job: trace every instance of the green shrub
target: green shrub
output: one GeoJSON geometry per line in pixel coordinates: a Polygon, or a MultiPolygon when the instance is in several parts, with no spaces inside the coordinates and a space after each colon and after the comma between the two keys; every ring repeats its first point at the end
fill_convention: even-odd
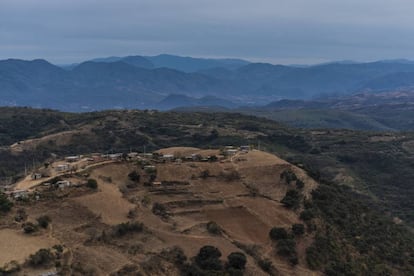
{"type": "Polygon", "coordinates": [[[195,258],[195,262],[197,266],[204,270],[214,270],[218,271],[223,269],[223,266],[219,258],[220,258],[222,254],[221,253],[219,249],[215,247],[206,245],[202,247],[199,252],[195,258]]]}
{"type": "Polygon", "coordinates": [[[36,253],[29,256],[29,264],[34,267],[44,266],[48,266],[52,264],[54,262],[55,258],[54,254],[49,250],[51,249],[40,249],[40,250],[36,252],[36,253]]]}
{"type": "Polygon", "coordinates": [[[305,226],[302,224],[293,224],[292,227],[292,233],[296,236],[300,236],[304,234],[305,232],[305,226]]]}
{"type": "Polygon", "coordinates": [[[24,233],[29,234],[36,232],[38,230],[38,226],[31,222],[27,222],[22,225],[24,232],[24,233]]]}
{"type": "Polygon", "coordinates": [[[272,263],[271,260],[267,259],[260,259],[258,262],[259,267],[264,271],[270,274],[270,273],[274,268],[272,263]]]}
{"type": "Polygon", "coordinates": [[[305,185],[304,182],[299,179],[297,180],[296,181],[296,185],[297,189],[303,189],[305,185]]]}
{"type": "Polygon", "coordinates": [[[287,233],[286,229],[279,227],[274,227],[270,230],[269,235],[269,236],[271,239],[276,241],[277,240],[286,239],[288,236],[288,231],[287,233]]]}
{"type": "Polygon", "coordinates": [[[277,246],[277,252],[279,255],[286,256],[290,256],[295,254],[296,250],[295,248],[296,244],[294,240],[292,239],[282,239],[278,241],[277,246]]]}
{"type": "Polygon", "coordinates": [[[285,196],[281,201],[281,203],[283,203],[285,207],[292,209],[297,209],[299,206],[301,197],[298,191],[294,190],[288,190],[285,196]]]}
{"type": "Polygon", "coordinates": [[[297,180],[297,177],[295,173],[290,170],[286,170],[281,173],[280,178],[281,180],[285,180],[287,184],[289,184],[293,181],[297,180]]]}
{"type": "Polygon", "coordinates": [[[216,235],[217,235],[221,234],[222,230],[220,226],[215,222],[213,221],[209,221],[211,222],[208,222],[206,226],[209,233],[216,235]]]}
{"type": "Polygon", "coordinates": [[[43,228],[47,228],[49,224],[51,221],[50,217],[46,215],[42,215],[44,216],[41,216],[36,219],[38,223],[39,226],[43,228]]]}
{"type": "Polygon", "coordinates": [[[238,270],[244,270],[247,260],[246,255],[240,252],[233,252],[229,254],[227,258],[228,259],[227,266],[238,270]]]}
{"type": "Polygon", "coordinates": [[[163,204],[156,202],[153,204],[152,211],[154,214],[165,218],[169,216],[168,215],[167,209],[163,204]]]}
{"type": "Polygon", "coordinates": [[[300,215],[300,219],[302,219],[304,221],[309,221],[315,217],[314,213],[311,209],[307,209],[307,210],[302,211],[300,215]]]}
{"type": "Polygon", "coordinates": [[[9,212],[11,209],[13,205],[13,204],[8,198],[6,194],[0,192],[0,211],[3,212],[9,212]]]}
{"type": "Polygon", "coordinates": [[[87,183],[87,187],[91,188],[92,189],[97,189],[98,185],[96,180],[94,179],[88,179],[87,183]]]}
{"type": "Polygon", "coordinates": [[[140,176],[135,170],[133,171],[132,172],[128,174],[128,177],[131,181],[135,182],[139,182],[140,180],[140,176]]]}
{"type": "Polygon", "coordinates": [[[144,226],[143,223],[137,222],[125,222],[127,223],[122,223],[115,226],[114,232],[116,236],[120,237],[125,235],[129,233],[138,233],[143,231],[144,230],[144,226]]]}

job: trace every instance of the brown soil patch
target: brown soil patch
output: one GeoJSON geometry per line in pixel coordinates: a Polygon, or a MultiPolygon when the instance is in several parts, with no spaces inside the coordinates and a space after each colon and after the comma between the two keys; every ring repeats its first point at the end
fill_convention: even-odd
{"type": "Polygon", "coordinates": [[[234,207],[230,208],[215,210],[206,210],[204,211],[206,215],[210,220],[215,222],[221,226],[225,230],[228,235],[237,240],[249,243],[262,244],[266,243],[268,240],[268,233],[270,229],[269,226],[252,214],[244,207],[234,207]]]}
{"type": "Polygon", "coordinates": [[[135,207],[134,205],[130,203],[122,197],[122,195],[117,186],[113,184],[107,183],[102,183],[102,181],[98,181],[99,192],[92,194],[83,196],[75,199],[75,201],[91,210],[94,213],[101,216],[103,222],[107,224],[113,225],[121,223],[127,221],[127,217],[128,211],[135,207]]]}
{"type": "Polygon", "coordinates": [[[23,234],[22,232],[9,229],[2,229],[0,232],[0,266],[4,264],[13,260],[20,262],[18,263],[24,262],[26,258],[28,258],[30,254],[33,254],[42,248],[49,248],[54,245],[59,243],[52,238],[44,236],[36,235],[32,235],[34,236],[23,234]]]}
{"type": "Polygon", "coordinates": [[[102,180],[100,176],[110,176],[113,183],[122,183],[127,180],[127,174],[131,171],[128,166],[116,164],[112,164],[92,171],[91,177],[98,181],[98,192],[93,194],[87,195],[74,199],[75,201],[91,210],[95,214],[100,215],[104,223],[112,225],[121,223],[127,221],[127,212],[136,206],[131,204],[124,198],[117,185],[112,183],[108,183],[102,180]]]}

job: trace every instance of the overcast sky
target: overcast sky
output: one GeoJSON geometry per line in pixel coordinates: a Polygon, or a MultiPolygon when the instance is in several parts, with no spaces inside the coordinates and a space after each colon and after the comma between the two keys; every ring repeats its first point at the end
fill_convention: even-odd
{"type": "Polygon", "coordinates": [[[409,0],[231,0],[45,0],[0,0],[0,59],[13,58],[31,59],[43,58],[55,63],[71,63],[97,57],[135,55],[154,55],[165,53],[201,57],[238,57],[256,61],[287,64],[301,64],[340,60],[368,61],[372,60],[400,58],[414,59],[414,1],[409,0]]]}

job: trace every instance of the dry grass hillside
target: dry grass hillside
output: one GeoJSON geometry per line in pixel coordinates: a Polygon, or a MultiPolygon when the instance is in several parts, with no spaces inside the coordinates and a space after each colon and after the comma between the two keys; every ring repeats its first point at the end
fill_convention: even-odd
{"type": "Polygon", "coordinates": [[[281,201],[289,189],[295,189],[294,181],[290,184],[280,176],[285,171],[293,172],[305,185],[299,190],[303,197],[309,197],[309,192],[318,185],[300,169],[273,155],[261,151],[237,152],[234,156],[221,157],[214,161],[192,160],[187,156],[221,156],[219,150],[202,150],[195,148],[176,147],[158,151],[159,156],[170,154],[181,157],[175,161],[164,161],[148,159],[121,161],[91,168],[81,173],[69,176],[75,183],[86,183],[88,178],[96,180],[97,189],[89,188],[84,184],[55,190],[41,186],[36,187],[37,200],[31,198],[16,202],[16,209],[1,220],[0,231],[1,240],[7,240],[6,247],[11,249],[0,254],[1,265],[15,261],[23,265],[18,275],[34,275],[49,271],[58,271],[63,275],[135,275],[139,272],[145,275],[179,275],[179,266],[170,258],[165,257],[168,250],[176,246],[180,247],[188,258],[195,256],[201,247],[208,245],[216,246],[222,253],[223,263],[231,252],[243,252],[247,257],[245,275],[268,275],[263,269],[265,261],[271,268],[270,273],[276,275],[315,275],[319,273],[308,269],[305,258],[305,249],[313,242],[313,234],[307,233],[295,238],[298,264],[292,265],[286,257],[277,254],[276,243],[269,238],[271,227],[282,227],[288,230],[295,224],[303,223],[299,217],[301,206],[295,210],[286,208],[281,201]],[[30,255],[42,248],[48,248],[55,252],[54,245],[62,246],[60,254],[55,253],[54,262],[47,265],[36,266],[27,261],[30,255]],[[48,227],[39,229],[33,233],[25,234],[21,226],[30,221],[35,224],[37,217],[46,215],[51,219],[48,227]],[[120,233],[120,224],[138,225],[137,221],[143,224],[142,228],[120,233]],[[128,175],[135,171],[140,178],[132,180],[128,175]],[[16,222],[16,216],[25,213],[24,219],[16,222]]]}

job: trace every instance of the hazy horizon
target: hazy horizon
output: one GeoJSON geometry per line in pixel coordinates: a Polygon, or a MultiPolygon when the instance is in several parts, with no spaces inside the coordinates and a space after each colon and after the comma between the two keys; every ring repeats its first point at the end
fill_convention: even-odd
{"type": "Polygon", "coordinates": [[[27,59],[43,58],[55,64],[69,64],[97,57],[136,55],[157,55],[161,53],[197,57],[230,57],[277,64],[312,64],[343,60],[351,60],[359,62],[402,58],[414,60],[412,49],[414,45],[414,31],[411,27],[414,23],[411,13],[414,3],[406,0],[386,1],[375,0],[338,2],[323,0],[307,1],[303,0],[283,1],[262,0],[254,3],[246,0],[232,1],[157,0],[145,1],[76,0],[68,1],[2,0],[0,4],[0,59],[14,58],[27,59]]]}

